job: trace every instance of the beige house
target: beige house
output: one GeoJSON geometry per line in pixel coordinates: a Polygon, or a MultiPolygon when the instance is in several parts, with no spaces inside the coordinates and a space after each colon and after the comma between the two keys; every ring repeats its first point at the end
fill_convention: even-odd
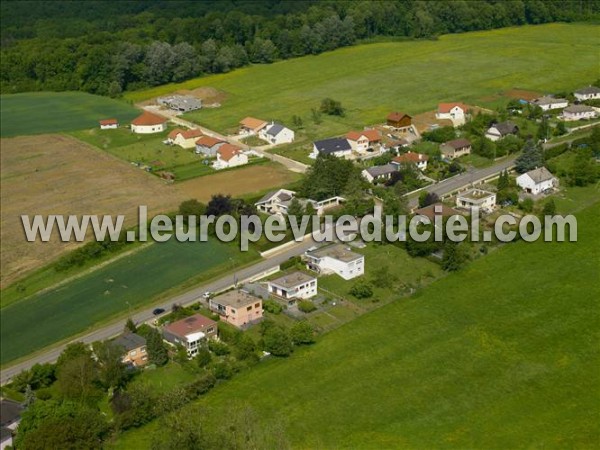
{"type": "Polygon", "coordinates": [[[483,211],[491,211],[496,205],[496,194],[491,192],[480,189],[472,189],[462,193],[458,194],[456,198],[456,206],[462,208],[470,209],[476,207],[483,211]]]}
{"type": "Polygon", "coordinates": [[[175,129],[169,133],[167,140],[170,144],[174,144],[186,149],[190,148],[194,148],[198,139],[204,135],[200,130],[196,129],[182,130],[184,129],[175,129]]]}
{"type": "Polygon", "coordinates": [[[263,316],[263,312],[262,299],[254,296],[243,290],[232,290],[209,300],[209,308],[213,311],[220,315],[221,319],[239,328],[243,328],[248,326],[261,320],[263,316]]]}
{"type": "Polygon", "coordinates": [[[440,150],[443,156],[448,159],[455,159],[460,157],[471,153],[471,148],[472,146],[470,141],[466,139],[456,139],[444,143],[440,145],[440,150]]]}
{"type": "Polygon", "coordinates": [[[146,339],[134,333],[127,333],[116,338],[113,342],[113,344],[123,349],[123,355],[122,362],[127,365],[131,365],[135,367],[142,367],[148,363],[148,357],[146,349],[146,339]]]}

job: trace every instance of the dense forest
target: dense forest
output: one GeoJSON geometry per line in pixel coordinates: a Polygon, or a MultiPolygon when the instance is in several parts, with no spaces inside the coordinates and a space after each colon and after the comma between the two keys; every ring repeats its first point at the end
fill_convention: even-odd
{"type": "Polygon", "coordinates": [[[600,14],[600,2],[581,0],[536,0],[424,1],[402,0],[319,1],[315,0],[286,1],[278,0],[249,1],[221,0],[187,1],[4,1],[0,4],[2,21],[0,88],[3,93],[42,90],[81,90],[102,95],[117,96],[123,91],[185,80],[205,74],[226,72],[251,63],[270,63],[276,60],[323,52],[371,39],[408,39],[433,38],[437,35],[526,24],[597,19],[600,14]]]}

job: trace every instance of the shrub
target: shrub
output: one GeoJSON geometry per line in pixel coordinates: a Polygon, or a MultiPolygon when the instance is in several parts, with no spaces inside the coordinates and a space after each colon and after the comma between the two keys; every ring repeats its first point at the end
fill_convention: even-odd
{"type": "Polygon", "coordinates": [[[210,372],[192,382],[186,386],[186,395],[190,400],[198,397],[204,394],[210,390],[215,385],[217,380],[213,373],[210,372]]]}
{"type": "Polygon", "coordinates": [[[277,302],[273,300],[266,300],[264,301],[263,302],[263,309],[268,312],[276,315],[281,313],[283,310],[283,306],[281,305],[277,302]]]}
{"type": "Polygon", "coordinates": [[[291,329],[290,335],[291,333],[292,340],[295,345],[304,345],[311,344],[315,342],[314,335],[314,328],[308,321],[302,321],[295,324],[291,329]]]}
{"type": "Polygon", "coordinates": [[[292,257],[280,264],[280,268],[282,271],[285,270],[289,269],[296,266],[301,263],[301,258],[298,256],[294,256],[296,257],[292,257]]]}
{"type": "Polygon", "coordinates": [[[289,356],[292,351],[292,340],[288,332],[283,328],[276,326],[272,326],[266,330],[263,338],[265,350],[276,356],[289,356]]]}
{"type": "Polygon", "coordinates": [[[208,345],[209,350],[213,352],[215,355],[220,356],[228,355],[230,352],[229,346],[223,342],[218,341],[213,339],[210,339],[208,345]]]}
{"type": "Polygon", "coordinates": [[[317,309],[315,305],[309,300],[301,300],[298,304],[298,308],[301,312],[305,313],[309,313],[316,310],[317,309]]]}
{"type": "Polygon", "coordinates": [[[373,289],[370,283],[361,280],[355,283],[352,287],[350,291],[351,295],[358,299],[363,299],[367,298],[372,297],[373,293],[373,289]]]}
{"type": "Polygon", "coordinates": [[[526,212],[531,212],[533,211],[534,203],[532,199],[530,198],[525,198],[524,200],[520,202],[519,206],[522,211],[526,212]]]}

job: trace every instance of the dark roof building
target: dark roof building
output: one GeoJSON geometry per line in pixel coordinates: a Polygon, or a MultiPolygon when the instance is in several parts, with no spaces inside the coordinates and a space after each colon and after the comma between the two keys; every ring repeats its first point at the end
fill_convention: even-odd
{"type": "Polygon", "coordinates": [[[315,141],[314,146],[319,153],[326,154],[331,154],[339,152],[349,152],[352,148],[348,140],[344,138],[330,138],[325,140],[315,141]]]}
{"type": "Polygon", "coordinates": [[[114,344],[118,346],[123,347],[127,352],[141,347],[146,345],[146,340],[141,336],[137,334],[133,333],[128,333],[123,335],[122,335],[113,341],[114,344]]]}

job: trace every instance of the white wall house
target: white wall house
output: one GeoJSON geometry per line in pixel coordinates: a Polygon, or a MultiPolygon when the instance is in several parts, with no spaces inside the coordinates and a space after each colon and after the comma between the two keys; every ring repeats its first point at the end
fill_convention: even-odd
{"type": "Polygon", "coordinates": [[[195,141],[195,154],[203,154],[209,156],[216,156],[217,151],[220,147],[226,143],[226,142],[214,137],[208,136],[202,136],[195,141]]]}
{"type": "Polygon", "coordinates": [[[313,144],[313,150],[309,156],[310,158],[315,159],[317,158],[319,154],[328,155],[332,155],[337,157],[348,158],[352,156],[352,147],[349,141],[344,138],[331,138],[326,140],[316,141],[313,144]]]}
{"type": "Polygon", "coordinates": [[[131,128],[132,132],[140,134],[149,134],[162,132],[167,129],[167,119],[161,116],[151,113],[145,110],[141,115],[131,121],[131,128]]]}
{"type": "Polygon", "coordinates": [[[368,182],[372,183],[377,181],[388,180],[393,176],[391,175],[399,170],[399,166],[395,164],[385,164],[387,165],[376,166],[370,167],[362,171],[362,175],[368,182]]]}
{"type": "Polygon", "coordinates": [[[573,105],[564,109],[562,116],[563,120],[567,121],[588,120],[597,117],[597,113],[595,109],[589,106],[585,105],[573,105]]]}
{"type": "Polygon", "coordinates": [[[520,175],[516,180],[517,185],[522,188],[526,192],[535,195],[539,194],[548,189],[552,189],[558,186],[558,179],[552,175],[553,174],[544,167],[540,167],[520,175]]]}
{"type": "Polygon", "coordinates": [[[438,105],[438,109],[436,113],[436,119],[447,119],[452,121],[455,126],[464,124],[466,118],[467,108],[463,103],[441,103],[438,105]]]}
{"type": "Polygon", "coordinates": [[[245,136],[256,135],[268,125],[266,121],[259,119],[251,117],[246,117],[239,123],[240,127],[239,132],[241,136],[245,136]]]}
{"type": "Polygon", "coordinates": [[[285,215],[296,193],[297,192],[285,189],[280,189],[268,193],[255,203],[256,210],[269,214],[276,214],[285,215]]]}
{"type": "Polygon", "coordinates": [[[347,133],[346,137],[353,151],[360,153],[366,153],[370,149],[374,149],[375,146],[381,143],[382,137],[380,132],[376,130],[372,129],[370,130],[356,131],[352,131],[347,133]]]}
{"type": "Polygon", "coordinates": [[[458,207],[470,209],[477,206],[480,210],[487,211],[492,211],[496,204],[496,195],[497,194],[480,189],[472,189],[468,191],[457,195],[456,200],[456,206],[458,207]]]}
{"type": "Polygon", "coordinates": [[[555,109],[560,109],[565,108],[569,105],[568,99],[556,98],[549,96],[544,96],[531,101],[531,105],[538,106],[545,111],[555,109]]]}
{"type": "Polygon", "coordinates": [[[499,123],[494,124],[485,132],[485,137],[493,141],[497,141],[511,134],[516,135],[519,129],[517,125],[510,121],[506,121],[499,123]]]}
{"type": "Polygon", "coordinates": [[[269,144],[276,145],[293,142],[295,138],[295,134],[294,131],[278,123],[272,122],[270,124],[260,130],[258,134],[260,138],[268,142],[269,144]]]}
{"type": "Polygon", "coordinates": [[[248,156],[243,152],[241,148],[228,143],[221,146],[216,152],[217,160],[213,164],[213,168],[218,170],[243,165],[248,163],[248,156]]]}
{"type": "Polygon", "coordinates": [[[341,244],[334,244],[324,247],[307,251],[304,256],[308,268],[322,274],[329,274],[334,273],[346,280],[355,278],[364,274],[364,256],[360,254],[353,252],[347,247],[341,244]]]}
{"type": "Polygon", "coordinates": [[[405,153],[393,158],[391,164],[397,165],[398,167],[407,166],[411,165],[422,171],[426,170],[428,162],[429,156],[427,155],[409,151],[410,152],[405,153]]]}
{"type": "Polygon", "coordinates": [[[113,118],[114,119],[110,119],[100,120],[99,122],[100,128],[101,130],[110,129],[114,129],[118,128],[119,122],[118,124],[118,120],[113,118]]]}
{"type": "Polygon", "coordinates": [[[589,100],[600,99],[600,88],[595,86],[590,86],[583,88],[576,91],[574,93],[575,98],[580,101],[589,100]]]}
{"type": "Polygon", "coordinates": [[[306,299],[313,297],[317,295],[317,278],[299,271],[295,271],[295,272],[282,276],[274,280],[268,281],[267,284],[269,293],[287,300],[306,299]]]}

